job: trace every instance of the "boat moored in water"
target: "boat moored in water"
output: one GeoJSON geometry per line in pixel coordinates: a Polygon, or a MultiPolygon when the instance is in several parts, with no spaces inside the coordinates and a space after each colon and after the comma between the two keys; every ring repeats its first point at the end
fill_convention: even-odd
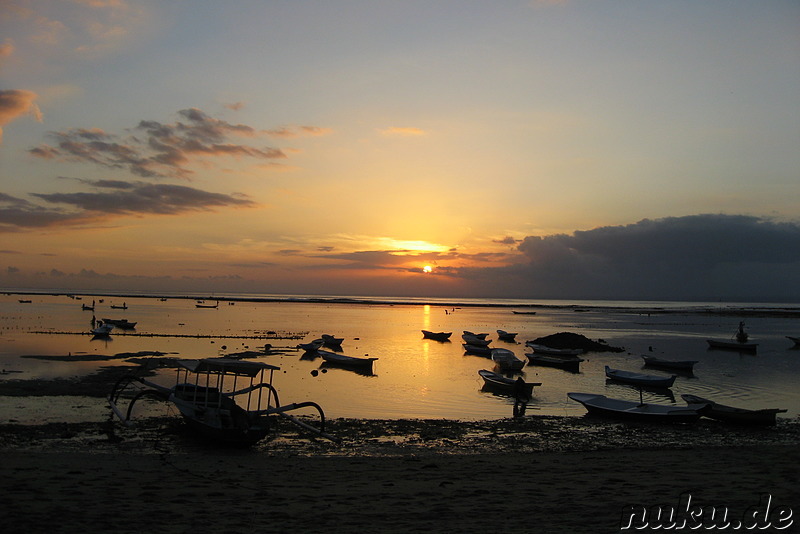
{"type": "Polygon", "coordinates": [[[754,410],[727,406],[698,396],[687,394],[680,395],[687,404],[689,408],[698,409],[706,408],[702,415],[710,418],[729,423],[745,425],[764,426],[772,426],[776,424],[776,414],[788,412],[786,409],[758,409],[754,410]]]}
{"type": "Polygon", "coordinates": [[[534,386],[541,386],[541,383],[525,382],[521,377],[516,379],[506,377],[498,373],[484,369],[477,372],[484,381],[484,386],[493,392],[511,396],[529,399],[532,395],[534,386]]]}
{"type": "Polygon", "coordinates": [[[701,412],[697,410],[688,408],[677,408],[673,406],[630,401],[610,398],[600,394],[582,393],[571,392],[567,394],[569,398],[582,404],[587,410],[588,414],[613,418],[665,423],[694,423],[701,417],[701,412]]]}
{"type": "Polygon", "coordinates": [[[423,338],[430,339],[438,341],[448,341],[453,332],[434,332],[426,330],[422,330],[423,338]]]}
{"type": "Polygon", "coordinates": [[[668,388],[673,385],[677,375],[673,375],[669,377],[665,377],[656,375],[650,375],[611,368],[605,365],[605,373],[607,378],[621,382],[640,386],[655,387],[664,387],[668,388]]]}
{"type": "Polygon", "coordinates": [[[683,361],[667,360],[651,356],[642,355],[645,365],[661,368],[679,370],[692,373],[694,365],[698,363],[698,361],[693,361],[685,360],[683,361]]]}
{"type": "Polygon", "coordinates": [[[520,359],[510,350],[502,348],[496,348],[491,350],[491,359],[497,363],[501,370],[505,370],[514,371],[522,369],[525,363],[524,361],[520,359]]]}

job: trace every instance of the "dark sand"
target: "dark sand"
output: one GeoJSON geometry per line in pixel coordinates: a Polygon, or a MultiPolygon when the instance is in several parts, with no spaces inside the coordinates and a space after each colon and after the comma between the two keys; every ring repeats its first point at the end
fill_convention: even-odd
{"type": "MultiPolygon", "coordinates": [[[[535,417],[485,422],[332,420],[328,431],[342,438],[341,444],[299,435],[283,421],[272,438],[249,450],[214,448],[201,444],[177,418],[154,419],[133,430],[102,422],[71,425],[0,426],[2,508],[0,520],[4,532],[153,532],[174,533],[197,532],[560,532],[599,533],[620,531],[626,505],[679,505],[681,496],[692,495],[693,505],[725,507],[730,522],[739,521],[750,507],[758,506],[763,493],[772,495],[772,506],[800,506],[800,420],[782,420],[776,428],[740,429],[704,421],[690,427],[656,427],[571,417],[535,417]]],[[[795,520],[788,529],[763,532],[797,532],[795,520]]]]}

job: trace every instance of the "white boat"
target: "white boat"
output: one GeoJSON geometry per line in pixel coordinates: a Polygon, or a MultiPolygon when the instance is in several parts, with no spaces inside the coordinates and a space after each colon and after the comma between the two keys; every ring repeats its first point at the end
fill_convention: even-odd
{"type": "Polygon", "coordinates": [[[491,350],[491,359],[496,362],[502,370],[518,370],[522,369],[525,363],[524,361],[516,357],[513,351],[503,348],[496,348],[491,350]]]}
{"type": "Polygon", "coordinates": [[[475,336],[474,334],[466,334],[466,333],[461,335],[464,342],[473,346],[487,346],[492,342],[489,340],[475,336]]]}
{"type": "Polygon", "coordinates": [[[498,337],[499,340],[510,342],[515,342],[515,339],[518,334],[517,333],[513,333],[507,332],[503,330],[498,329],[497,331],[498,337]]]}
{"type": "Polygon", "coordinates": [[[374,361],[378,359],[373,357],[354,357],[322,350],[317,350],[318,354],[323,358],[326,363],[347,367],[362,368],[367,368],[371,367],[374,361]]]}
{"type": "Polygon", "coordinates": [[[788,412],[786,409],[759,409],[755,410],[733,407],[720,404],[704,398],[693,395],[685,394],[681,396],[687,404],[689,408],[698,410],[707,407],[703,414],[704,416],[726,422],[731,423],[747,425],[772,426],[776,424],[776,414],[788,412]]]}
{"type": "Polygon", "coordinates": [[[589,414],[615,418],[668,423],[688,423],[695,422],[701,417],[701,413],[696,410],[688,408],[677,408],[673,406],[630,401],[610,398],[603,395],[587,393],[578,393],[572,392],[567,394],[569,398],[583,405],[589,414]]]}
{"type": "Polygon", "coordinates": [[[673,385],[677,375],[673,375],[669,377],[665,377],[656,375],[650,375],[610,368],[609,366],[605,366],[605,374],[610,379],[630,384],[651,387],[665,387],[669,388],[673,385]]]}
{"type": "Polygon", "coordinates": [[[311,401],[280,405],[277,391],[272,385],[273,372],[281,368],[264,363],[224,358],[211,358],[199,360],[179,360],[176,379],[174,386],[167,387],[134,374],[129,373],[116,383],[108,399],[109,403],[115,415],[128,426],[132,426],[131,416],[133,405],[141,396],[151,396],[173,403],[190,426],[207,437],[223,442],[250,446],[268,435],[271,425],[270,415],[279,415],[299,426],[330,439],[337,440],[324,432],[325,418],[322,407],[311,401]],[[320,427],[316,428],[285,413],[305,407],[315,408],[320,418],[320,427]],[[145,385],[131,398],[126,413],[119,406],[120,398],[130,398],[131,394],[125,390],[132,385],[145,385]]]}
{"type": "Polygon", "coordinates": [[[686,371],[689,372],[693,371],[693,366],[699,362],[697,361],[689,361],[687,360],[683,361],[667,360],[651,356],[643,355],[641,356],[647,366],[686,371]]]}
{"type": "Polygon", "coordinates": [[[91,333],[95,336],[100,337],[104,337],[109,336],[114,327],[112,324],[108,324],[101,322],[99,322],[96,327],[91,330],[91,333]]]}
{"type": "Polygon", "coordinates": [[[564,348],[555,348],[527,341],[526,346],[532,349],[534,353],[562,356],[577,356],[583,354],[583,349],[575,348],[576,349],[564,348]]]}
{"type": "Polygon", "coordinates": [[[483,378],[485,386],[495,392],[513,396],[518,396],[529,398],[532,396],[534,386],[541,386],[541,383],[536,383],[526,382],[521,378],[514,379],[506,377],[500,374],[487,370],[479,370],[478,374],[483,378]]]}

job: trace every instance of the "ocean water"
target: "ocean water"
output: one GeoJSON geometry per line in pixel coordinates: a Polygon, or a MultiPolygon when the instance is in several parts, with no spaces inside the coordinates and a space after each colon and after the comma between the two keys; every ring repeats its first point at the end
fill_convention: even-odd
{"type": "MultiPolygon", "coordinates": [[[[195,308],[195,299],[172,296],[163,301],[155,296],[84,296],[4,294],[0,296],[0,365],[5,371],[0,380],[50,379],[91,374],[103,366],[125,365],[124,361],[66,361],[54,357],[111,355],[153,350],[188,359],[214,357],[246,350],[257,350],[269,343],[284,354],[260,356],[259,360],[281,367],[273,380],[283,403],[313,400],[323,407],[328,418],[437,418],[475,420],[510,417],[514,400],[485,391],[477,370],[495,368],[490,358],[464,354],[460,336],[463,330],[489,333],[495,347],[509,348],[525,360],[525,341],[560,332],[572,332],[625,349],[622,353],[586,353],[578,375],[557,369],[526,365],[521,374],[526,381],[538,383],[527,414],[582,416],[585,408],[567,398],[567,392],[587,392],[638,401],[638,389],[606,381],[603,366],[642,371],[642,353],[677,360],[698,360],[693,377],[679,376],[670,392],[643,391],[644,401],[683,406],[680,394],[691,393],[741,407],[789,409],[784,417],[800,416],[800,352],[786,336],[800,337],[800,305],[788,304],[574,301],[296,297],[261,295],[217,295],[221,300],[217,309],[195,308]],[[305,359],[295,345],[318,338],[323,332],[344,338],[344,355],[377,357],[371,376],[323,365],[321,359],[305,359]],[[706,338],[730,339],[742,319],[754,342],[760,343],[757,354],[708,349],[706,338]],[[92,318],[126,318],[139,324],[128,336],[115,333],[107,340],[92,339],[88,332],[92,318]],[[449,343],[423,339],[422,330],[454,332],[449,343]],[[497,341],[496,329],[517,332],[517,344],[497,341]],[[268,333],[285,339],[251,339],[268,333]],[[95,312],[80,309],[95,300],[95,312]],[[535,315],[516,314],[512,311],[536,311],[535,315]],[[128,310],[111,309],[125,302],[128,310]]],[[[107,412],[103,399],[83,397],[77,390],[70,398],[0,398],[0,422],[36,423],[51,420],[92,420],[107,412]]],[[[174,371],[166,371],[156,379],[171,385],[174,371]]],[[[644,373],[667,376],[671,373],[647,368],[644,373]]]]}

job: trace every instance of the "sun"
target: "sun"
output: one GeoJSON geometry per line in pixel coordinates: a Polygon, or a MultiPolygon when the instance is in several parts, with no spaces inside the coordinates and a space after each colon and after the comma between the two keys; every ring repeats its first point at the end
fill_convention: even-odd
{"type": "Polygon", "coordinates": [[[433,267],[429,265],[425,265],[422,270],[425,273],[430,273],[433,271],[433,267]]]}

